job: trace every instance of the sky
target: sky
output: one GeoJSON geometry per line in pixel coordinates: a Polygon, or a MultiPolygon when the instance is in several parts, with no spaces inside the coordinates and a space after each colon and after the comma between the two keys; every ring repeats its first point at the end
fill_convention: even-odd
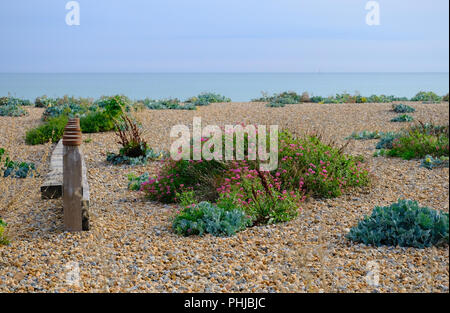
{"type": "Polygon", "coordinates": [[[97,0],[78,0],[80,8],[80,25],[66,25],[66,0],[6,0],[0,2],[0,73],[33,72],[40,73],[69,72],[449,72],[449,0],[379,0],[380,25],[370,26],[366,24],[366,0],[97,0]]]}

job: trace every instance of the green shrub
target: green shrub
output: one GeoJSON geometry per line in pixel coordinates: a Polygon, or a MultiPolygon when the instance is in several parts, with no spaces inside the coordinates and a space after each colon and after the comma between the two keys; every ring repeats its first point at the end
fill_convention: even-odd
{"type": "Polygon", "coordinates": [[[106,112],[92,112],[81,118],[80,119],[80,125],[82,133],[92,133],[105,132],[109,131],[114,130],[114,122],[106,112]]]}
{"type": "Polygon", "coordinates": [[[397,105],[393,105],[393,111],[397,113],[412,113],[416,111],[413,107],[403,104],[395,104],[397,105]]]}
{"type": "Polygon", "coordinates": [[[392,246],[423,248],[433,246],[448,245],[449,239],[449,214],[431,209],[427,207],[420,207],[416,201],[406,200],[399,200],[398,202],[386,207],[375,207],[371,216],[367,216],[359,222],[357,226],[351,229],[347,236],[351,241],[377,246],[385,245],[392,246]]]}
{"type": "Polygon", "coordinates": [[[53,142],[57,142],[61,139],[66,125],[68,121],[68,117],[64,115],[54,118],[50,118],[46,123],[39,126],[26,132],[25,140],[27,144],[32,145],[43,144],[49,142],[50,140],[53,142]]]}
{"type": "Polygon", "coordinates": [[[80,118],[80,126],[83,133],[92,133],[105,132],[110,131],[115,129],[115,125],[114,121],[119,118],[120,118],[123,113],[125,108],[129,103],[129,99],[123,96],[118,95],[111,97],[103,97],[99,100],[95,102],[95,106],[99,107],[95,111],[91,112],[80,118]]]}
{"type": "Polygon", "coordinates": [[[5,228],[7,225],[0,217],[0,245],[8,245],[9,243],[9,242],[5,235],[5,228]]]}
{"type": "Polygon", "coordinates": [[[229,211],[207,202],[200,202],[199,204],[187,206],[177,213],[172,224],[172,228],[175,233],[186,236],[195,235],[199,235],[201,236],[207,233],[217,236],[232,236],[237,232],[243,230],[251,224],[250,220],[242,210],[236,209],[229,211]]]}
{"type": "Polygon", "coordinates": [[[433,92],[426,92],[422,91],[418,93],[412,98],[411,97],[411,101],[430,102],[440,102],[442,98],[433,92]]]}
{"type": "Polygon", "coordinates": [[[400,115],[392,119],[391,118],[391,122],[410,122],[414,120],[414,118],[412,116],[405,114],[401,115],[400,115]]]}
{"type": "Polygon", "coordinates": [[[424,167],[428,169],[440,168],[449,167],[449,157],[446,157],[442,156],[439,158],[433,158],[433,156],[427,154],[421,162],[421,167],[424,167]]]}

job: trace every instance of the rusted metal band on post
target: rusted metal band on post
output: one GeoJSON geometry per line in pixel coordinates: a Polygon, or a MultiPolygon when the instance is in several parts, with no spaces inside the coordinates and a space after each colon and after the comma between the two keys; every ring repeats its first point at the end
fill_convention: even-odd
{"type": "Polygon", "coordinates": [[[64,130],[63,139],[63,145],[68,146],[80,146],[82,142],[82,139],[79,118],[70,118],[64,130]]]}

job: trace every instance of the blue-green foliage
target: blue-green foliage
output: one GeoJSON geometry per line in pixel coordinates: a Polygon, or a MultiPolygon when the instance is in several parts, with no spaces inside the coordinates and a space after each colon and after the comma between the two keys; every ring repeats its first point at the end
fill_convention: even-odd
{"type": "Polygon", "coordinates": [[[0,106],[0,116],[18,117],[27,115],[27,111],[24,110],[24,109],[17,105],[13,105],[9,104],[8,105],[0,106]]]}
{"type": "Polygon", "coordinates": [[[402,104],[395,104],[397,105],[393,105],[393,111],[397,113],[412,113],[416,111],[414,108],[408,105],[402,104]]]}
{"type": "Polygon", "coordinates": [[[47,97],[45,94],[44,96],[38,97],[35,100],[35,107],[46,108],[49,106],[54,106],[58,104],[58,99],[56,98],[47,97]]]}
{"type": "Polygon", "coordinates": [[[345,138],[346,140],[350,139],[359,140],[366,140],[377,139],[382,138],[380,137],[384,135],[384,133],[376,131],[370,132],[372,131],[365,131],[367,130],[360,132],[353,132],[350,136],[345,138]]]}
{"type": "Polygon", "coordinates": [[[415,119],[411,116],[406,114],[401,114],[403,115],[400,115],[396,117],[391,119],[391,122],[410,122],[414,120],[415,119]]]}
{"type": "Polygon", "coordinates": [[[29,176],[32,177],[34,172],[36,171],[35,165],[33,163],[21,162],[12,161],[6,153],[5,148],[0,148],[0,169],[3,173],[3,177],[8,177],[10,176],[16,178],[25,178],[29,176]]]}
{"type": "Polygon", "coordinates": [[[417,201],[407,200],[398,200],[398,202],[385,207],[375,207],[371,216],[367,216],[351,229],[347,236],[351,241],[377,246],[385,245],[392,246],[423,248],[433,246],[448,245],[449,239],[449,214],[425,207],[420,207],[417,201]]]}
{"type": "Polygon", "coordinates": [[[195,106],[204,106],[208,105],[212,103],[224,103],[231,102],[231,99],[226,97],[219,94],[211,93],[206,93],[206,92],[194,97],[193,97],[187,100],[186,103],[189,103],[195,106]]]}
{"type": "Polygon", "coordinates": [[[150,177],[149,173],[147,172],[139,176],[135,176],[137,175],[133,173],[128,174],[128,189],[133,191],[137,191],[140,190],[141,186],[142,183],[148,181],[150,177]]]}
{"type": "Polygon", "coordinates": [[[393,142],[396,138],[400,138],[403,134],[402,132],[385,132],[387,133],[383,133],[379,142],[377,143],[376,148],[377,149],[392,149],[393,147],[393,142]]]}
{"type": "Polygon", "coordinates": [[[137,102],[142,103],[143,103],[146,108],[153,110],[168,110],[166,109],[175,110],[194,110],[196,109],[195,105],[189,103],[187,104],[182,105],[179,99],[172,99],[152,100],[147,98],[145,99],[137,102]]]}
{"type": "Polygon", "coordinates": [[[0,97],[0,106],[4,106],[8,105],[15,106],[29,106],[33,104],[29,101],[29,100],[17,98],[9,96],[5,97],[0,97]]]}
{"type": "Polygon", "coordinates": [[[172,228],[175,233],[186,236],[195,235],[199,235],[201,236],[207,233],[217,236],[232,236],[237,232],[243,230],[251,224],[250,218],[240,209],[227,210],[207,202],[201,202],[198,204],[193,204],[182,209],[181,212],[176,215],[173,221],[172,228]]]}
{"type": "Polygon", "coordinates": [[[449,167],[449,157],[443,156],[434,158],[434,157],[430,155],[426,155],[421,161],[421,167],[425,167],[425,168],[429,169],[449,167]]]}
{"type": "Polygon", "coordinates": [[[150,161],[162,159],[166,157],[166,153],[154,151],[152,148],[146,148],[145,155],[137,157],[129,157],[123,154],[119,153],[120,154],[112,153],[107,153],[107,162],[111,163],[114,165],[119,165],[123,164],[132,165],[146,165],[150,161]]]}

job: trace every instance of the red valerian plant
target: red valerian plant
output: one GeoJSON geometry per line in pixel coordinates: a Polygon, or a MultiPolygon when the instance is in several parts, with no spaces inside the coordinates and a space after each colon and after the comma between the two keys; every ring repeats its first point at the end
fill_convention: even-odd
{"type": "Polygon", "coordinates": [[[226,175],[225,182],[218,190],[220,197],[218,201],[219,205],[223,207],[241,207],[251,217],[254,225],[261,224],[269,224],[289,221],[296,217],[301,209],[300,205],[305,199],[301,186],[296,190],[291,190],[281,189],[281,182],[279,178],[274,177],[268,172],[260,171],[258,166],[251,170],[252,166],[245,161],[233,162],[233,166],[226,175]]]}

